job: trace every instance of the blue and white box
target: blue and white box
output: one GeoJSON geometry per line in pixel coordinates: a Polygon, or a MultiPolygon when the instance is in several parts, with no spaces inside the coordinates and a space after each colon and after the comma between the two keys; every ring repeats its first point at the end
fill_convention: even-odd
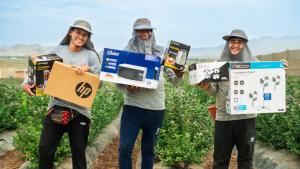
{"type": "Polygon", "coordinates": [[[153,55],[149,55],[142,53],[131,52],[106,48],[105,48],[103,53],[102,66],[100,76],[100,80],[121,84],[132,85],[140,87],[148,88],[153,89],[157,88],[158,84],[161,66],[161,58],[157,56],[153,55]]]}
{"type": "Polygon", "coordinates": [[[286,73],[284,67],[283,62],[277,61],[263,62],[233,62],[229,64],[230,88],[226,102],[226,109],[227,113],[232,114],[242,114],[265,113],[271,113],[286,112],[286,73]]]}

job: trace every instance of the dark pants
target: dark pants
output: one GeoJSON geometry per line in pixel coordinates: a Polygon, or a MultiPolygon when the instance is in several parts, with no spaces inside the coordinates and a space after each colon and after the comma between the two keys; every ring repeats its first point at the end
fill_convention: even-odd
{"type": "Polygon", "coordinates": [[[213,169],[227,169],[230,161],[232,151],[234,146],[236,146],[238,153],[238,160],[237,158],[238,165],[238,169],[252,169],[253,167],[252,163],[253,159],[255,140],[255,136],[256,132],[255,127],[255,118],[250,118],[252,119],[247,119],[231,121],[216,121],[215,124],[214,147],[213,164],[213,169]]]}
{"type": "Polygon", "coordinates": [[[123,108],[123,112],[121,118],[120,136],[119,157],[119,165],[120,169],[132,169],[132,162],[131,157],[132,151],[140,129],[142,129],[142,137],[141,146],[142,156],[142,160],[141,169],[152,169],[154,160],[154,147],[159,130],[162,124],[163,119],[165,110],[153,110],[143,109],[138,107],[125,105],[123,108]]]}
{"type": "Polygon", "coordinates": [[[56,150],[60,140],[65,132],[69,133],[68,134],[70,144],[72,153],[72,157],[73,169],[87,169],[86,162],[85,151],[88,139],[89,129],[90,120],[86,117],[80,114],[76,118],[69,122],[67,125],[57,124],[52,121],[50,115],[47,115],[44,120],[44,125],[41,134],[39,148],[39,169],[53,169],[53,163],[56,150]]]}

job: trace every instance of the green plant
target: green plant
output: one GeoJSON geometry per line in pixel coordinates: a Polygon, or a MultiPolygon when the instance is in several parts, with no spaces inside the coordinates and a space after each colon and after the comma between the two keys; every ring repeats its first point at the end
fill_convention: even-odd
{"type": "Polygon", "coordinates": [[[213,124],[210,116],[206,108],[215,101],[203,91],[195,87],[190,86],[186,80],[180,86],[176,87],[169,84],[165,84],[166,90],[166,112],[162,128],[161,128],[156,147],[157,157],[164,163],[169,166],[172,166],[178,168],[185,168],[188,164],[195,163],[200,163],[212,145],[213,124]]]}
{"type": "Polygon", "coordinates": [[[21,80],[19,79],[7,78],[5,79],[0,79],[0,132],[4,130],[12,129],[16,128],[18,123],[24,121],[24,116],[22,113],[21,109],[22,105],[21,103],[22,95],[21,88],[20,83],[21,85],[21,80]]]}
{"type": "Polygon", "coordinates": [[[300,112],[300,77],[288,77],[287,84],[286,97],[287,109],[286,113],[262,114],[258,116],[257,125],[257,135],[258,139],[264,142],[264,144],[276,149],[286,149],[300,156],[300,112]]]}

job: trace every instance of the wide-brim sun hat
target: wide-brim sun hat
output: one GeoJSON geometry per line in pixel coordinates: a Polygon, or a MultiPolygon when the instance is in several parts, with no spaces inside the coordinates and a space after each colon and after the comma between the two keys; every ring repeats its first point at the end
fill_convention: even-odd
{"type": "Polygon", "coordinates": [[[133,25],[133,29],[136,30],[143,30],[147,29],[151,30],[155,29],[155,28],[151,26],[151,21],[149,19],[145,18],[141,18],[137,19],[133,25]]]}
{"type": "Polygon", "coordinates": [[[239,29],[236,29],[234,30],[228,35],[223,36],[223,39],[227,41],[228,41],[233,38],[240,38],[244,40],[246,42],[248,42],[248,38],[245,32],[244,31],[239,29]]]}
{"type": "Polygon", "coordinates": [[[90,23],[84,20],[76,20],[73,24],[73,25],[69,27],[74,28],[79,28],[84,30],[90,33],[91,35],[92,33],[92,31],[90,23]]]}

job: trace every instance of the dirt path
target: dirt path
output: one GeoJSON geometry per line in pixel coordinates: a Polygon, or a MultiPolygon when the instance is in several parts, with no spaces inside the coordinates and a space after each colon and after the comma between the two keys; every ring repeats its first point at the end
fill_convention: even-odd
{"type": "MultiPolygon", "coordinates": [[[[112,143],[109,144],[97,159],[93,164],[92,167],[92,169],[118,169],[118,151],[119,141],[119,137],[117,137],[113,139],[112,143]]],[[[136,164],[137,159],[139,150],[137,143],[134,149],[132,156],[133,162],[133,166],[137,165],[136,164]]]]}
{"type": "Polygon", "coordinates": [[[6,152],[4,155],[0,156],[0,159],[1,169],[18,169],[25,161],[21,159],[23,156],[23,154],[22,154],[16,150],[13,150],[6,152]]]}

